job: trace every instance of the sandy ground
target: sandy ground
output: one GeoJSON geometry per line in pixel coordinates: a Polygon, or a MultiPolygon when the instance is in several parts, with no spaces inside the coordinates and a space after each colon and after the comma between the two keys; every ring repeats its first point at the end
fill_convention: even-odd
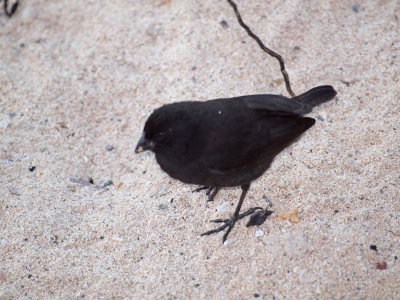
{"type": "Polygon", "coordinates": [[[278,156],[270,170],[252,185],[243,208],[266,204],[263,194],[271,200],[274,213],[261,227],[245,228],[246,220],[241,220],[231,233],[226,244],[221,244],[222,234],[200,238],[200,233],[213,228],[210,219],[230,216],[240,196],[239,188],[222,190],[213,202],[207,203],[205,193],[190,193],[195,187],[177,182],[161,171],[151,152],[135,155],[134,148],[148,115],[158,106],[180,100],[201,100],[257,93],[286,93],[277,62],[262,52],[237,23],[232,10],[226,1],[66,1],[24,0],[11,20],[0,14],[0,299],[87,298],[118,299],[122,298],[303,299],[400,299],[400,159],[399,155],[400,131],[400,5],[399,1],[317,1],[238,1],[244,19],[265,43],[285,58],[293,89],[297,94],[317,85],[331,83],[338,91],[337,99],[318,108],[310,115],[320,120],[300,140],[278,156]],[[293,223],[278,216],[296,208],[300,222],[293,223]],[[83,185],[75,180],[90,178],[96,185],[83,185]],[[110,180],[115,184],[105,188],[98,187],[110,180]]]}

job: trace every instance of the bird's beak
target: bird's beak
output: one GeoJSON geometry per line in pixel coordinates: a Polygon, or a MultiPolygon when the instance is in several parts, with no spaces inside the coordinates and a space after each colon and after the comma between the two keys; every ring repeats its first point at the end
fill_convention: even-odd
{"type": "Polygon", "coordinates": [[[139,140],[135,150],[135,153],[139,153],[148,150],[153,150],[154,148],[154,143],[151,141],[147,140],[145,136],[145,132],[143,132],[143,133],[139,140]]]}

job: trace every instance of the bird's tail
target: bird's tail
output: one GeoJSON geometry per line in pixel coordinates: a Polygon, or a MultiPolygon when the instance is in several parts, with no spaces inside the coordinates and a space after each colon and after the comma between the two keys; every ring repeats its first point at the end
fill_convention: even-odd
{"type": "Polygon", "coordinates": [[[328,85],[322,85],[324,86],[319,86],[312,89],[300,95],[293,98],[291,99],[293,100],[313,107],[321,104],[326,102],[330,100],[336,96],[336,92],[332,86],[328,85]]]}

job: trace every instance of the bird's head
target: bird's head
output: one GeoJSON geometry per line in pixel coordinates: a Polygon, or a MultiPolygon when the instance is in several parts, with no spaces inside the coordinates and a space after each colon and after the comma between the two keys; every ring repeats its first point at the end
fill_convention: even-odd
{"type": "Polygon", "coordinates": [[[135,152],[138,153],[148,150],[155,152],[163,151],[167,150],[177,152],[181,152],[184,145],[190,137],[189,136],[191,131],[190,124],[190,115],[176,103],[163,106],[155,110],[150,116],[146,122],[143,133],[138,142],[136,147],[135,152]]]}

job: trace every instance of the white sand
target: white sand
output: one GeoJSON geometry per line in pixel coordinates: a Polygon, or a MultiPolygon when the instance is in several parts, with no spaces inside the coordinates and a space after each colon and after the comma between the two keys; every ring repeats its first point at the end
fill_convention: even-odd
{"type": "Polygon", "coordinates": [[[152,153],[134,154],[134,148],[148,114],[161,104],[190,99],[202,100],[255,93],[286,93],[277,61],[262,52],[237,23],[231,8],[225,1],[23,1],[13,17],[0,16],[0,299],[87,298],[180,298],[251,299],[258,295],[264,299],[393,299],[400,294],[400,160],[399,156],[400,130],[400,1],[361,1],[355,13],[352,1],[239,1],[238,5],[244,19],[266,44],[284,57],[295,94],[321,84],[332,84],[338,91],[338,99],[319,107],[310,116],[323,118],[295,144],[280,155],[267,173],[252,185],[243,209],[266,204],[262,194],[272,200],[274,213],[261,227],[246,229],[246,219],[238,222],[225,245],[221,244],[222,234],[200,238],[201,233],[216,226],[208,221],[216,217],[228,217],[233,211],[240,193],[238,189],[223,189],[212,203],[206,203],[205,193],[191,194],[192,187],[173,180],[161,171],[152,153]],[[71,178],[92,178],[98,186],[111,179],[116,184],[105,190],[70,182],[71,178]],[[300,223],[292,223],[277,216],[286,213],[299,208],[300,223]],[[229,205],[226,211],[216,210],[225,200],[229,205]],[[379,270],[376,264],[384,262],[387,269],[379,270]],[[105,149],[108,143],[115,147],[110,152],[105,149]],[[228,28],[221,26],[221,20],[227,20],[228,28]]]}

